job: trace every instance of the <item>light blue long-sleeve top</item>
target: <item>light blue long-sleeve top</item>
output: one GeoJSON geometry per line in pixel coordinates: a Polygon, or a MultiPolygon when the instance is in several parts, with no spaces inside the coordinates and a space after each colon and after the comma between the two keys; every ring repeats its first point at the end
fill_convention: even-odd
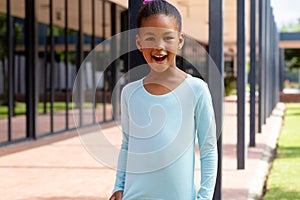
{"type": "Polygon", "coordinates": [[[130,83],[123,88],[121,96],[121,115],[123,138],[119,158],[115,186],[113,192],[123,190],[123,200],[188,200],[203,199],[207,200],[212,199],[216,179],[217,165],[217,144],[214,114],[212,106],[211,97],[206,83],[200,79],[189,75],[182,83],[169,93],[162,95],[154,95],[149,93],[143,86],[143,79],[130,83]],[[198,145],[200,152],[200,174],[201,178],[199,191],[196,193],[194,181],[195,153],[195,148],[196,134],[198,141],[198,145]]]}

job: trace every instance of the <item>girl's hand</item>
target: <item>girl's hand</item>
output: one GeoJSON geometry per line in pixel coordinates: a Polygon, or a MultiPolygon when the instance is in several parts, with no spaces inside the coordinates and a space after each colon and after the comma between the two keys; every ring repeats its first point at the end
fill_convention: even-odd
{"type": "Polygon", "coordinates": [[[120,190],[113,193],[113,195],[108,199],[111,200],[122,200],[123,190],[120,190]]]}

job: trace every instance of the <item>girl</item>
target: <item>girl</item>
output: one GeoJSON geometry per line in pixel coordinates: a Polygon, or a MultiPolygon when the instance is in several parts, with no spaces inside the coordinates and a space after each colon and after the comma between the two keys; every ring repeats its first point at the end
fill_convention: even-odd
{"type": "Polygon", "coordinates": [[[212,199],[215,184],[217,167],[217,146],[214,113],[208,88],[205,82],[182,71],[176,66],[176,52],[183,46],[184,37],[181,31],[181,15],[174,6],[163,0],[156,0],[144,4],[138,15],[137,22],[139,30],[136,39],[136,44],[150,68],[150,72],[142,79],[126,85],[122,91],[121,100],[121,112],[123,139],[119,159],[118,168],[114,190],[110,200],[179,200],[212,199]],[[197,135],[201,166],[201,186],[197,194],[194,182],[195,144],[195,135],[197,135]]]}

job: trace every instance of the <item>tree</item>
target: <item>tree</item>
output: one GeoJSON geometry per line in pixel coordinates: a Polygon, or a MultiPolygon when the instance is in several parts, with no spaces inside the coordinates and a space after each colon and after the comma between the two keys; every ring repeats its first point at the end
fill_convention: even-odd
{"type": "Polygon", "coordinates": [[[290,69],[300,69],[300,49],[285,49],[285,58],[286,66],[290,69]]]}

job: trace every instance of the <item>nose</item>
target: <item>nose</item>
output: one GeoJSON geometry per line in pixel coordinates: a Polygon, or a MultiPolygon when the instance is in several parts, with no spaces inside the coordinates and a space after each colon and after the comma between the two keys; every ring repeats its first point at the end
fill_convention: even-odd
{"type": "Polygon", "coordinates": [[[154,49],[159,50],[163,50],[165,45],[164,46],[164,41],[162,40],[157,40],[154,45],[154,49]]]}

